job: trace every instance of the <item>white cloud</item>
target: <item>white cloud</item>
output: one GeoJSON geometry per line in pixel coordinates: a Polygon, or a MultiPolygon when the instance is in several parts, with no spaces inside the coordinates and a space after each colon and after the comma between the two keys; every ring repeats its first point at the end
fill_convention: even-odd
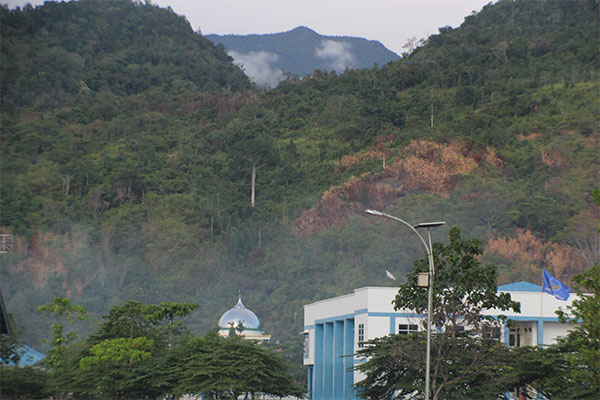
{"type": "Polygon", "coordinates": [[[286,78],[286,75],[279,69],[274,68],[271,64],[278,60],[278,56],[275,54],[262,51],[252,51],[246,54],[244,54],[231,50],[227,54],[233,58],[235,64],[241,66],[244,71],[249,78],[260,87],[267,86],[271,88],[275,87],[282,80],[286,78]]]}
{"type": "Polygon", "coordinates": [[[349,43],[331,40],[323,40],[320,45],[315,51],[317,57],[321,58],[327,61],[330,67],[339,73],[343,72],[347,67],[352,68],[355,62],[355,58],[350,50],[351,46],[349,43]]]}

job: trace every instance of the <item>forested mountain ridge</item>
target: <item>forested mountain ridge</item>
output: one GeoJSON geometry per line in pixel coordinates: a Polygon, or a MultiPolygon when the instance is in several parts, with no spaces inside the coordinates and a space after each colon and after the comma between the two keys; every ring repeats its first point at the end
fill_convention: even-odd
{"type": "MultiPolygon", "coordinates": [[[[280,340],[288,353],[300,358],[298,333],[302,328],[302,305],[361,286],[385,284],[385,268],[401,277],[422,253],[419,243],[395,225],[362,216],[365,208],[380,207],[411,222],[442,220],[485,242],[485,260],[498,264],[503,282],[526,279],[536,283],[543,266],[565,281],[600,257],[596,227],[599,210],[590,200],[598,179],[598,5],[593,2],[501,1],[468,18],[459,29],[443,29],[409,56],[380,68],[332,73],[318,71],[301,81],[283,81],[276,90],[256,92],[223,51],[211,45],[171,11],[125,1],[53,3],[18,11],[2,8],[2,209],[0,226],[16,236],[10,253],[2,255],[1,286],[9,308],[25,326],[25,339],[35,347],[47,331],[33,310],[54,295],[68,295],[98,319],[109,306],[131,299],[152,303],[163,301],[193,301],[201,304],[188,323],[197,332],[212,327],[224,311],[234,305],[238,290],[275,340],[280,340]],[[110,10],[122,18],[99,18],[95,24],[113,32],[132,15],[165,19],[162,29],[183,33],[180,40],[196,53],[204,42],[208,51],[192,56],[193,64],[180,63],[177,50],[154,65],[134,43],[161,46],[139,30],[132,30],[129,50],[103,53],[102,58],[120,61],[96,66],[93,74],[79,64],[22,74],[16,65],[34,65],[51,48],[57,63],[82,56],[89,40],[84,34],[69,36],[41,32],[52,21],[66,21],[61,27],[80,22],[78,7],[98,8],[89,15],[106,15],[110,10]],[[12,35],[8,29],[22,29],[16,18],[31,18],[30,29],[12,35]],[[251,176],[256,173],[255,206],[251,206],[251,176]],[[162,73],[161,65],[178,71],[172,80],[162,73]],[[50,41],[33,41],[29,31],[50,41]],[[90,84],[97,76],[104,77],[97,86],[90,84]],[[70,84],[82,80],[87,88],[70,84]]],[[[447,228],[435,232],[434,240],[445,240],[447,228]]],[[[157,42],[166,42],[172,33],[165,33],[157,42]]]]}
{"type": "Polygon", "coordinates": [[[118,95],[130,95],[157,88],[166,93],[174,93],[188,86],[207,92],[238,91],[249,88],[249,84],[239,69],[231,65],[231,59],[200,35],[195,34],[185,18],[167,10],[134,2],[118,0],[100,7],[94,1],[62,2],[50,2],[40,7],[27,6],[21,10],[10,10],[4,5],[1,10],[2,60],[2,108],[5,113],[13,106],[31,105],[36,102],[65,102],[81,92],[108,92],[118,95]]]}
{"type": "Polygon", "coordinates": [[[342,36],[329,36],[321,35],[309,28],[300,26],[287,32],[259,35],[218,35],[212,34],[204,36],[218,44],[222,44],[228,52],[232,51],[244,55],[259,52],[276,55],[270,67],[282,70],[286,73],[301,76],[311,74],[317,69],[342,72],[347,68],[357,69],[372,68],[374,64],[383,65],[391,61],[397,60],[399,56],[387,49],[379,42],[356,37],[342,36]]]}

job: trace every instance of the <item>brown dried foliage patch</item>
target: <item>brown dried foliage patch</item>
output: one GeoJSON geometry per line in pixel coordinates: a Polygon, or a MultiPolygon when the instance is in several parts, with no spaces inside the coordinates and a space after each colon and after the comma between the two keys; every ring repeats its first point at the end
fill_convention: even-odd
{"type": "Polygon", "coordinates": [[[362,153],[358,153],[354,154],[344,155],[341,160],[335,161],[334,166],[334,174],[340,174],[346,171],[350,166],[357,165],[365,161],[369,161],[373,159],[377,159],[382,157],[382,151],[380,150],[371,149],[362,153]]]}
{"type": "Polygon", "coordinates": [[[527,140],[529,141],[534,140],[542,136],[541,135],[540,133],[533,133],[527,134],[521,133],[518,135],[518,139],[521,141],[527,140]]]}
{"type": "Polygon", "coordinates": [[[570,279],[574,274],[585,271],[586,263],[579,250],[573,247],[548,241],[544,241],[536,237],[531,231],[523,229],[517,229],[515,236],[495,237],[490,238],[484,252],[484,256],[493,253],[498,254],[512,260],[514,268],[517,268],[540,273],[543,268],[547,270],[558,279],[569,285],[570,279]]]}
{"type": "Polygon", "coordinates": [[[83,289],[93,277],[83,271],[70,271],[66,264],[83,248],[87,248],[88,244],[83,235],[70,234],[58,235],[49,232],[34,234],[31,245],[27,247],[27,242],[24,238],[16,237],[12,252],[22,260],[14,266],[11,273],[24,272],[30,279],[35,288],[43,287],[53,273],[63,278],[63,286],[67,291],[67,296],[71,295],[72,288],[80,295],[83,289]]]}
{"type": "MultiPolygon", "coordinates": [[[[309,235],[313,232],[323,230],[333,226],[342,226],[349,213],[362,213],[366,207],[382,209],[397,202],[401,196],[411,193],[430,193],[448,197],[454,185],[457,176],[469,173],[479,166],[480,162],[490,162],[498,166],[501,162],[492,150],[479,148],[476,155],[464,142],[455,142],[448,144],[441,144],[425,141],[413,141],[402,150],[401,156],[381,172],[352,178],[342,185],[330,188],[315,207],[305,210],[296,222],[296,232],[301,235],[309,235]]],[[[368,155],[349,157],[340,161],[339,166],[351,165],[367,157],[380,157],[378,152],[367,152],[368,155]]]]}
{"type": "Polygon", "coordinates": [[[548,149],[544,149],[541,153],[543,163],[549,166],[560,166],[564,164],[566,160],[562,157],[559,151],[555,151],[548,149]]]}

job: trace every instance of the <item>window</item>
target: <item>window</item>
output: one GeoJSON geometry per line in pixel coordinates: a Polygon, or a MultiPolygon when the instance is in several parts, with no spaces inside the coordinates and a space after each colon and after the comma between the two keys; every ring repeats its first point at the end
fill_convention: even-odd
{"type": "Polygon", "coordinates": [[[517,328],[509,328],[509,346],[514,347],[518,347],[531,345],[532,339],[532,327],[521,327],[517,328]]]}
{"type": "Polygon", "coordinates": [[[364,344],[361,342],[364,342],[364,324],[359,324],[358,327],[358,347],[360,348],[364,347],[364,344]]]}
{"type": "Polygon", "coordinates": [[[304,357],[308,357],[309,355],[309,334],[308,332],[304,332],[304,357]]]}
{"type": "Polygon", "coordinates": [[[482,332],[482,338],[487,339],[492,339],[499,340],[501,336],[501,328],[498,326],[484,326],[481,332],[482,332]]]}
{"type": "Polygon", "coordinates": [[[398,327],[398,334],[406,334],[416,332],[418,331],[418,325],[414,324],[399,324],[398,327]]]}
{"type": "Polygon", "coordinates": [[[510,330],[509,341],[509,346],[515,346],[520,347],[520,339],[521,335],[518,333],[520,333],[518,329],[512,329],[510,330]]]}

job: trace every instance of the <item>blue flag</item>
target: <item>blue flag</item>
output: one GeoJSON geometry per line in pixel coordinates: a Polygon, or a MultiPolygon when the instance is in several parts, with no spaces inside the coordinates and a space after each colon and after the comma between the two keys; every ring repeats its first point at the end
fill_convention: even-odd
{"type": "Polygon", "coordinates": [[[555,278],[551,275],[544,269],[543,274],[542,291],[546,292],[552,295],[556,298],[560,300],[568,300],[570,293],[570,289],[564,284],[555,278]]]}

